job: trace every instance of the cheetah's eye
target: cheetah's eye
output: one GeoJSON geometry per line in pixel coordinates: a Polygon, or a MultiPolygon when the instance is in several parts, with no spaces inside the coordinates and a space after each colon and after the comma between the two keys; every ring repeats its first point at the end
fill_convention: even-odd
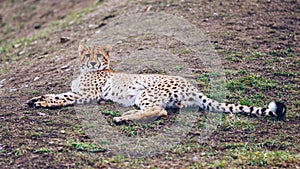
{"type": "Polygon", "coordinates": [[[84,55],[88,58],[90,57],[90,54],[88,54],[84,55]]]}
{"type": "Polygon", "coordinates": [[[97,57],[101,57],[103,55],[101,54],[97,54],[97,57]]]}

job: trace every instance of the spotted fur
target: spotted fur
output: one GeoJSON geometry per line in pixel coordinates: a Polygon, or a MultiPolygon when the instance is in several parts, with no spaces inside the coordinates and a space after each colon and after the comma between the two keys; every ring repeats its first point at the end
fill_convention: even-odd
{"type": "Polygon", "coordinates": [[[109,64],[111,48],[107,47],[103,48],[97,46],[87,47],[79,46],[79,53],[82,72],[80,76],[72,82],[72,91],[60,94],[49,94],[33,98],[28,101],[28,105],[36,107],[58,107],[76,104],[82,104],[102,100],[109,100],[127,106],[131,106],[135,105],[141,109],[137,110],[132,110],[123,114],[121,117],[115,117],[114,121],[119,122],[129,120],[146,120],[154,117],[167,116],[166,108],[180,108],[192,106],[197,106],[208,111],[214,112],[237,113],[241,112],[255,117],[263,116],[284,117],[286,112],[286,107],[283,103],[277,102],[272,102],[268,108],[264,108],[234,104],[221,103],[207,97],[189,82],[185,79],[181,77],[153,74],[136,74],[116,73],[109,68],[109,64]]]}

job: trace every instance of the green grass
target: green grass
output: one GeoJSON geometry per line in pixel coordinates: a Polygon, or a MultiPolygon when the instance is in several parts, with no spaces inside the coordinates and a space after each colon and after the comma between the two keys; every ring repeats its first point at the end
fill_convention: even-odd
{"type": "Polygon", "coordinates": [[[44,135],[40,132],[33,132],[31,133],[26,133],[26,136],[32,138],[32,139],[39,138],[40,138],[44,135]]]}
{"type": "Polygon", "coordinates": [[[138,130],[139,126],[136,125],[132,126],[123,125],[122,124],[121,129],[126,135],[130,136],[134,136],[138,134],[138,130]]]}
{"type": "Polygon", "coordinates": [[[43,148],[39,148],[34,151],[36,153],[42,153],[40,154],[45,153],[50,153],[54,151],[50,148],[44,147],[43,148]]]}
{"type": "Polygon", "coordinates": [[[105,110],[103,113],[103,114],[108,115],[114,117],[116,117],[121,116],[121,113],[117,111],[109,110],[105,110]]]}
{"type": "Polygon", "coordinates": [[[292,48],[286,48],[288,49],[279,50],[275,50],[269,51],[268,55],[269,53],[269,55],[279,57],[277,56],[282,57],[287,57],[285,56],[290,57],[295,57],[297,56],[296,52],[298,51],[292,48]]]}
{"type": "Polygon", "coordinates": [[[69,143],[69,147],[70,146],[74,148],[78,151],[87,151],[93,153],[101,152],[105,151],[105,150],[94,144],[90,143],[78,142],[72,141],[69,143]]]}
{"type": "Polygon", "coordinates": [[[233,62],[241,62],[242,61],[244,56],[243,53],[235,51],[228,53],[225,57],[225,59],[233,62]]]}
{"type": "Polygon", "coordinates": [[[227,70],[225,70],[225,74],[228,75],[235,76],[248,75],[249,74],[247,70],[241,69],[237,71],[227,70]]]}
{"type": "Polygon", "coordinates": [[[254,60],[258,58],[261,58],[266,56],[266,54],[258,51],[249,50],[248,52],[251,54],[247,56],[244,58],[247,60],[254,60]]]}
{"type": "Polygon", "coordinates": [[[29,93],[31,95],[36,95],[40,93],[38,90],[30,90],[29,93]]]}
{"type": "Polygon", "coordinates": [[[251,74],[244,77],[239,78],[230,80],[227,82],[226,86],[229,90],[233,92],[238,91],[244,91],[249,89],[250,88],[255,88],[261,90],[265,90],[276,89],[277,85],[276,81],[274,80],[269,79],[265,79],[263,76],[255,74],[251,74]]]}
{"type": "Polygon", "coordinates": [[[267,99],[267,96],[264,94],[259,92],[257,93],[256,93],[250,96],[245,96],[241,98],[239,102],[241,103],[239,104],[250,106],[263,106],[264,102],[262,101],[267,99]]]}
{"type": "Polygon", "coordinates": [[[181,65],[176,65],[175,68],[176,71],[179,71],[183,69],[183,66],[181,65]]]}
{"type": "Polygon", "coordinates": [[[282,141],[278,139],[267,139],[265,140],[261,143],[257,143],[256,146],[258,148],[264,149],[265,148],[272,148],[278,150],[284,150],[292,146],[294,146],[293,143],[285,141],[282,141]]]}
{"type": "Polygon", "coordinates": [[[279,76],[294,77],[299,76],[300,74],[299,72],[284,71],[276,71],[275,70],[274,75],[279,76]]]}
{"type": "Polygon", "coordinates": [[[249,131],[253,131],[257,128],[256,127],[255,123],[250,121],[236,118],[233,120],[230,119],[226,117],[221,118],[223,119],[221,125],[220,124],[221,130],[225,131],[232,130],[238,130],[249,131]]]}
{"type": "Polygon", "coordinates": [[[292,162],[295,162],[300,159],[297,155],[293,154],[288,151],[279,151],[259,150],[254,150],[250,148],[249,149],[245,148],[237,148],[232,150],[231,151],[231,156],[237,157],[237,159],[236,160],[232,160],[233,163],[244,166],[245,164],[248,166],[265,167],[269,165],[281,167],[285,167],[281,165],[292,162]]]}
{"type": "Polygon", "coordinates": [[[189,54],[193,52],[189,49],[182,49],[184,50],[180,51],[180,54],[189,54]]]}

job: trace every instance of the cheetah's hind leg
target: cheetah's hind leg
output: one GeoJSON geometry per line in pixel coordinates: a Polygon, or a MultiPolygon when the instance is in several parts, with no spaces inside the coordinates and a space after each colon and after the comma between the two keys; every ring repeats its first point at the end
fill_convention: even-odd
{"type": "Polygon", "coordinates": [[[138,122],[143,123],[148,123],[153,121],[162,116],[166,116],[167,115],[167,111],[162,107],[154,107],[144,110],[132,110],[125,113],[122,116],[118,117],[114,117],[114,119],[113,119],[115,122],[130,121],[138,122]]]}

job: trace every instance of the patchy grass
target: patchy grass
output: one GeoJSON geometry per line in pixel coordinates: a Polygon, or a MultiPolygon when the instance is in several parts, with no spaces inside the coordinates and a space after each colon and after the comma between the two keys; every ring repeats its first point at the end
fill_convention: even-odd
{"type": "Polygon", "coordinates": [[[255,88],[261,90],[271,90],[276,89],[278,85],[275,80],[273,80],[267,79],[260,75],[255,74],[251,74],[244,77],[239,78],[230,80],[227,82],[226,86],[229,90],[233,92],[238,91],[242,91],[246,92],[249,88],[255,88]]]}
{"type": "Polygon", "coordinates": [[[226,117],[221,118],[223,119],[222,124],[220,126],[221,130],[227,131],[228,130],[238,130],[249,131],[253,131],[257,128],[256,127],[255,123],[247,120],[235,118],[236,119],[232,120],[226,117]]]}
{"type": "Polygon", "coordinates": [[[288,163],[292,163],[295,162],[300,159],[299,158],[296,154],[292,154],[288,151],[271,151],[265,150],[265,151],[250,149],[252,148],[241,148],[235,149],[231,152],[231,156],[235,157],[239,157],[239,160],[233,160],[232,162],[238,165],[245,165],[245,164],[249,166],[264,167],[272,165],[273,166],[284,167],[288,166],[288,163]]]}
{"type": "Polygon", "coordinates": [[[250,55],[246,57],[245,56],[246,60],[254,60],[258,58],[262,58],[266,56],[266,54],[258,51],[254,51],[251,50],[247,51],[251,54],[250,55]]]}
{"type": "Polygon", "coordinates": [[[43,148],[39,148],[34,151],[36,153],[42,154],[45,153],[51,153],[54,151],[50,148],[44,147],[43,148]]]}
{"type": "Polygon", "coordinates": [[[30,90],[29,93],[31,95],[38,95],[40,92],[37,90],[30,90]]]}
{"type": "Polygon", "coordinates": [[[103,113],[103,114],[113,116],[111,117],[116,117],[121,116],[121,113],[117,111],[109,110],[105,110],[103,113]]]}
{"type": "Polygon", "coordinates": [[[86,151],[92,153],[101,152],[105,151],[105,150],[94,144],[90,143],[80,142],[71,141],[67,144],[70,146],[74,148],[78,151],[86,151]]]}
{"type": "Polygon", "coordinates": [[[279,76],[294,77],[299,76],[300,74],[300,72],[296,72],[284,71],[276,71],[275,70],[274,75],[279,76]]]}
{"type": "Polygon", "coordinates": [[[233,62],[241,62],[243,60],[244,56],[244,54],[240,52],[234,51],[233,52],[227,53],[227,56],[226,54],[225,59],[233,62]]]}

